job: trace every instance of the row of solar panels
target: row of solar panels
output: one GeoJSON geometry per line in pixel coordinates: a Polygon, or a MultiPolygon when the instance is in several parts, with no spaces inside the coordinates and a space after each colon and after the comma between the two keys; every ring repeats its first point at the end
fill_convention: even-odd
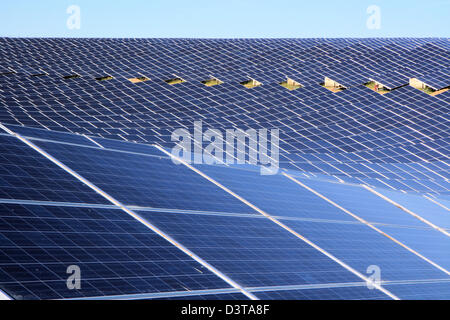
{"type": "MultiPolygon", "coordinates": [[[[49,74],[54,74],[69,58],[69,67],[60,73],[60,77],[74,74],[102,76],[109,73],[127,78],[134,77],[139,74],[145,74],[153,79],[167,79],[176,74],[188,80],[197,81],[205,80],[213,74],[220,75],[223,81],[235,82],[247,75],[264,82],[274,82],[277,78],[282,79],[287,76],[306,84],[315,83],[317,79],[332,74],[337,82],[350,86],[368,81],[370,77],[381,78],[380,82],[389,87],[399,86],[400,76],[403,84],[407,83],[407,78],[424,76],[432,86],[441,86],[440,75],[448,72],[449,61],[445,43],[437,39],[431,39],[425,44],[418,42],[418,47],[410,50],[390,44],[380,47],[371,48],[372,41],[364,40],[340,49],[331,46],[319,54],[315,50],[313,55],[305,60],[300,59],[301,65],[294,61],[300,52],[293,50],[292,43],[288,43],[289,47],[278,45],[278,49],[284,52],[273,59],[266,59],[267,67],[261,67],[264,62],[264,57],[270,56],[271,51],[264,52],[255,51],[259,47],[252,43],[246,44],[243,49],[230,44],[231,49],[223,53],[223,57],[219,62],[210,62],[208,57],[217,58],[210,52],[218,49],[209,45],[198,52],[191,52],[192,45],[183,45],[190,50],[172,51],[179,46],[166,43],[155,47],[147,46],[145,53],[123,54],[128,51],[137,51],[142,44],[138,41],[117,46],[117,41],[110,44],[111,48],[103,46],[97,49],[97,43],[87,41],[76,48],[85,53],[69,50],[70,55],[62,55],[54,48],[42,44],[46,41],[40,39],[32,46],[23,46],[20,39],[3,39],[5,44],[4,55],[6,59],[3,68],[6,73],[12,72],[13,66],[8,67],[8,60],[19,71],[31,75],[47,73],[41,62],[35,63],[37,67],[26,67],[36,58],[45,62],[52,61],[48,69],[49,74]],[[240,61],[235,66],[231,63],[234,55],[242,55],[244,49],[255,55],[254,62],[240,61]],[[34,51],[29,52],[34,46],[43,47],[40,52],[43,56],[36,55],[34,51]],[[17,46],[25,51],[25,56],[16,57],[17,46]],[[163,74],[154,74],[154,69],[165,69],[163,74]],[[154,55],[155,59],[151,66],[145,67],[149,62],[154,55]],[[85,71],[89,65],[94,69],[90,72],[85,71]],[[170,71],[171,61],[177,62],[170,71]],[[190,69],[194,72],[195,76],[185,71],[190,69]],[[107,57],[114,52],[114,58],[107,57]],[[78,70],[81,65],[85,70],[78,70]],[[98,55],[95,50],[101,50],[98,55]],[[169,51],[166,56],[163,51],[169,51]],[[220,68],[221,63],[226,68],[220,68]],[[444,67],[444,72],[438,71],[444,67]],[[283,63],[279,68],[278,63],[283,63]]],[[[333,40],[328,41],[333,44],[333,40]]]]}
{"type": "MultiPolygon", "coordinates": [[[[171,147],[170,139],[171,131],[178,127],[192,128],[196,116],[208,115],[203,120],[205,127],[224,128],[228,127],[251,128],[279,127],[282,133],[281,142],[282,150],[291,152],[282,154],[282,167],[304,169],[304,165],[296,163],[308,161],[307,166],[317,166],[309,161],[324,161],[318,167],[329,166],[330,160],[335,168],[335,162],[367,162],[371,168],[373,162],[390,164],[411,163],[423,163],[428,166],[427,161],[435,163],[439,166],[446,160],[448,128],[446,116],[447,102],[445,93],[435,97],[431,97],[414,89],[406,87],[395,91],[395,95],[381,96],[365,88],[354,88],[335,94],[324,94],[319,101],[312,98],[295,104],[276,105],[286,100],[285,96],[266,95],[258,103],[262,108],[251,107],[255,100],[250,100],[239,109],[229,109],[224,111],[221,104],[214,108],[199,108],[190,115],[184,114],[189,120],[157,120],[153,116],[144,122],[128,116],[127,119],[114,117],[109,121],[100,121],[101,115],[86,123],[80,123],[73,127],[70,122],[60,121],[52,112],[44,117],[52,123],[59,122],[60,128],[94,134],[102,135],[109,130],[117,135],[132,134],[146,137],[146,140],[171,147]],[[226,113],[221,119],[219,112],[226,113]],[[98,128],[107,126],[112,129],[98,128]],[[235,112],[235,116],[226,114],[235,112]],[[305,152],[312,154],[310,158],[305,152]]],[[[436,183],[425,181],[427,188],[410,181],[406,184],[396,181],[390,181],[388,185],[396,185],[395,189],[447,193],[446,180],[436,183]]],[[[344,169],[344,174],[354,177],[366,173],[367,169],[353,170],[344,169]]],[[[393,173],[404,179],[410,177],[409,170],[397,169],[393,173]]],[[[436,169],[430,170],[423,168],[414,172],[420,175],[435,175],[436,169]]],[[[19,115],[17,108],[12,108],[6,114],[16,113],[12,119],[19,115]]],[[[67,115],[73,115],[76,111],[70,107],[67,111],[67,115]]],[[[437,179],[448,178],[444,170],[437,179]]],[[[42,113],[33,113],[32,118],[37,120],[42,113]]],[[[336,175],[336,168],[324,171],[336,175]]],[[[377,169],[371,173],[377,175],[381,172],[377,169]]],[[[317,172],[316,168],[309,172],[317,172]]]]}
{"type": "Polygon", "coordinates": [[[359,185],[331,181],[327,176],[307,176],[295,171],[286,171],[274,176],[261,176],[255,167],[195,165],[208,179],[184,165],[176,165],[161,151],[155,147],[46,131],[12,126],[6,126],[12,131],[21,134],[21,139],[6,133],[0,135],[0,183],[1,187],[0,234],[0,289],[13,298],[57,298],[112,297],[134,299],[191,298],[330,299],[450,299],[450,238],[449,199],[444,196],[431,198],[394,192],[379,188],[370,190],[359,185]],[[81,268],[82,285],[80,290],[68,290],[66,269],[71,264],[81,268]],[[381,289],[368,289],[365,281],[373,268],[381,269],[381,289]],[[97,193],[80,181],[80,176],[102,191],[97,193]],[[68,166],[76,175],[70,174],[54,162],[68,166]],[[194,253],[200,259],[191,259],[184,250],[194,253]],[[111,202],[115,198],[123,207],[111,202]]]}

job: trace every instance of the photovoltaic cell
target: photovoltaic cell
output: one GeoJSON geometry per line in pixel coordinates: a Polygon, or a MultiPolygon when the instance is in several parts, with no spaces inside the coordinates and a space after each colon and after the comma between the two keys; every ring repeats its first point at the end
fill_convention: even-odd
{"type": "Polygon", "coordinates": [[[446,300],[450,299],[450,284],[448,279],[441,282],[431,283],[422,283],[400,284],[389,284],[385,285],[386,289],[398,292],[401,291],[403,296],[405,300],[446,300]]]}
{"type": "MultiPolygon", "coordinates": [[[[300,233],[350,266],[363,274],[367,274],[371,268],[378,268],[381,281],[393,281],[416,282],[425,279],[434,279],[438,281],[449,278],[446,274],[416,255],[408,251],[387,237],[376,232],[363,225],[353,225],[337,223],[326,223],[291,221],[283,221],[287,226],[300,233]]],[[[401,287],[392,287],[389,291],[401,299],[408,299],[401,287]]],[[[390,234],[390,230],[385,231],[390,234]]],[[[421,239],[425,241],[429,239],[421,239]]]]}
{"type": "Polygon", "coordinates": [[[417,78],[434,89],[437,90],[447,87],[450,85],[450,79],[449,72],[441,72],[437,71],[430,74],[422,75],[424,76],[420,76],[417,78]]]}
{"type": "MultiPolygon", "coordinates": [[[[200,166],[202,171],[220,182],[272,216],[276,216],[284,224],[321,247],[362,274],[366,274],[368,266],[377,265],[382,271],[382,279],[388,281],[399,280],[408,281],[424,279],[440,279],[447,275],[419,257],[408,251],[390,239],[357,220],[313,193],[283,176],[263,176],[254,170],[246,170],[207,166],[200,166]],[[292,203],[291,207],[295,209],[295,214],[286,214],[286,204],[292,203]],[[341,219],[341,215],[346,219],[341,219]]],[[[394,226],[395,234],[401,233],[405,230],[404,234],[422,232],[429,237],[434,234],[426,229],[417,231],[411,227],[406,229],[401,225],[394,226]]],[[[369,196],[371,203],[376,202],[371,207],[379,205],[386,209],[398,209],[389,204],[384,206],[384,199],[369,196]]],[[[337,185],[331,182],[313,181],[317,184],[332,189],[337,185]]],[[[439,249],[433,250],[436,255],[446,249],[439,246],[439,249]]],[[[401,216],[404,212],[394,212],[390,214],[394,220],[396,214],[401,216]]],[[[347,197],[352,198],[358,192],[349,192],[347,197]]],[[[435,245],[436,239],[423,242],[435,245]]],[[[301,181],[308,185],[309,178],[301,181]]],[[[398,295],[402,299],[400,291],[398,295]]],[[[354,201],[361,198],[357,197],[354,201]]]]}
{"type": "Polygon", "coordinates": [[[126,142],[115,140],[109,139],[105,139],[94,137],[93,139],[105,148],[135,153],[139,153],[151,155],[161,156],[163,154],[159,150],[154,147],[150,145],[139,144],[130,142],[126,142]]]}
{"type": "Polygon", "coordinates": [[[341,183],[331,183],[315,179],[309,179],[295,178],[327,198],[335,202],[339,205],[369,222],[407,226],[422,228],[427,226],[425,224],[412,216],[383,199],[360,186],[341,183]]]}

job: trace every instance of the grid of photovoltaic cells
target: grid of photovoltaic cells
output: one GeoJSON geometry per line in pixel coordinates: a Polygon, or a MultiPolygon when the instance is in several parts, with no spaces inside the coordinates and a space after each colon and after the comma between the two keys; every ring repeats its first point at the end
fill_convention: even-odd
{"type": "Polygon", "coordinates": [[[417,77],[420,79],[418,80],[420,80],[431,87],[436,90],[440,90],[441,89],[449,86],[448,80],[449,78],[450,72],[450,68],[446,68],[445,72],[439,71],[439,70],[432,73],[417,77]]]}
{"type": "Polygon", "coordinates": [[[447,279],[447,282],[427,283],[414,283],[405,285],[397,284],[396,285],[392,284],[384,286],[389,290],[395,290],[400,287],[403,293],[402,294],[403,298],[409,300],[422,300],[426,299],[435,300],[448,300],[450,295],[450,284],[447,279]]]}
{"type": "MultiPolygon", "coordinates": [[[[308,184],[312,188],[352,212],[359,215],[362,219],[376,221],[382,224],[377,227],[400,241],[409,247],[419,252],[428,258],[432,260],[447,270],[450,270],[450,257],[447,252],[450,252],[450,237],[429,226],[405,211],[393,205],[382,199],[369,191],[358,186],[343,185],[338,188],[334,188],[328,184],[314,181],[308,184]],[[371,204],[363,207],[361,203],[371,204]],[[399,229],[396,225],[404,227],[399,229]],[[398,220],[397,224],[394,220],[398,220]]],[[[430,207],[434,204],[430,203],[430,207]]]]}
{"type": "Polygon", "coordinates": [[[184,166],[175,164],[160,152],[160,156],[150,156],[79,146],[62,144],[44,141],[35,141],[36,144],[109,194],[124,204],[147,207],[181,209],[204,211],[218,211],[248,213],[253,212],[250,208],[184,166]]]}
{"type": "Polygon", "coordinates": [[[245,299],[252,294],[261,299],[430,299],[450,299],[450,234],[448,169],[450,57],[449,39],[436,38],[356,39],[30,39],[0,38],[0,124],[29,141],[28,145],[3,129],[0,135],[0,289],[13,299],[95,298],[152,299],[245,299]],[[193,165],[196,170],[175,162],[153,145],[169,150],[174,146],[173,131],[182,128],[193,135],[195,121],[201,121],[203,129],[280,129],[280,170],[277,175],[260,176],[260,168],[252,166],[193,165]],[[66,282],[69,265],[81,267],[81,290],[70,290],[66,282]],[[381,290],[367,288],[365,279],[375,267],[380,269],[381,290]],[[335,93],[324,86],[325,77],[346,87],[335,93]],[[410,78],[417,78],[428,87],[421,91],[408,85],[410,78]],[[64,164],[90,183],[86,184],[56,164],[64,164]],[[279,84],[289,79],[301,85],[293,91],[279,84]],[[388,89],[378,93],[369,87],[372,80],[388,89]],[[248,89],[240,83],[253,79],[262,85],[248,89]],[[206,87],[205,80],[217,79],[222,83],[206,87]],[[55,159],[55,163],[46,158],[45,152],[55,159]]]}
{"type": "Polygon", "coordinates": [[[261,287],[266,286],[356,282],[360,279],[296,237],[288,233],[266,218],[233,217],[227,216],[181,214],[154,212],[138,212],[145,218],[198,254],[211,264],[246,287],[261,287]]]}
{"type": "Polygon", "coordinates": [[[109,209],[9,204],[0,204],[0,285],[2,289],[13,294],[14,299],[52,299],[101,296],[187,290],[214,289],[228,287],[225,282],[121,210],[109,209]],[[70,290],[66,284],[68,267],[74,265],[79,266],[83,280],[80,290],[70,290]]]}
{"type": "MultiPolygon", "coordinates": [[[[190,213],[185,204],[181,205],[188,212],[170,211],[164,198],[154,197],[154,207],[168,208],[163,212],[147,211],[142,207],[136,207],[138,214],[181,243],[228,276],[246,287],[269,287],[294,285],[316,285],[360,282],[360,279],[303,242],[260,215],[249,207],[244,210],[217,210],[213,212],[197,207],[190,213]]],[[[380,265],[387,281],[401,280],[409,283],[423,279],[438,281],[446,277],[419,259],[386,240],[365,226],[358,225],[346,214],[282,176],[261,176],[255,168],[229,168],[199,165],[200,170],[257,206],[276,216],[285,224],[299,232],[346,263],[362,272],[371,262],[380,265]],[[346,234],[352,241],[342,241],[342,234],[346,234]],[[354,238],[359,239],[360,245],[354,242],[354,238]],[[272,187],[264,189],[265,185],[272,187]]],[[[120,192],[121,184],[111,187],[95,178],[98,173],[107,172],[119,175],[125,166],[117,165],[129,160],[128,156],[141,156],[140,162],[160,163],[157,173],[179,170],[178,176],[183,173],[183,180],[195,174],[186,167],[174,164],[155,147],[153,152],[139,153],[140,145],[134,151],[131,144],[119,143],[114,150],[105,150],[99,147],[90,147],[53,141],[31,140],[37,145],[82,175],[115,195],[127,195],[126,190],[120,192]],[[91,161],[101,156],[105,161],[91,161]],[[73,161],[75,155],[89,155],[84,158],[79,156],[73,161]]],[[[124,285],[116,290],[93,284],[98,294],[84,293],[84,296],[132,295],[143,291],[131,290],[126,282],[127,276],[120,275],[124,285]]],[[[334,294],[321,290],[324,299],[352,298],[350,296],[334,294]]],[[[210,183],[205,179],[193,179],[196,183],[191,186],[191,190],[203,190],[203,183],[210,183]]],[[[220,198],[223,204],[233,203],[224,191],[217,188],[220,198]]],[[[394,286],[395,294],[401,296],[405,286],[394,286]]],[[[139,175],[127,176],[134,180],[143,177],[147,171],[142,171],[139,175]]],[[[45,297],[43,293],[35,289],[33,297],[45,297]]],[[[114,211],[130,219],[124,211],[115,209],[114,211]]],[[[53,281],[61,288],[62,284],[60,278],[53,281]]],[[[384,200],[378,198],[375,204],[384,204],[384,200]]],[[[134,204],[121,197],[123,204],[134,204]]],[[[143,166],[132,164],[136,170],[143,166]]],[[[181,288],[173,288],[166,291],[177,291],[181,288]]],[[[62,297],[72,297],[71,295],[62,293],[62,297]]],[[[377,290],[380,295],[386,298],[385,294],[377,290]]],[[[178,197],[175,193],[174,204],[178,197]]],[[[130,180],[129,185],[136,184],[130,180]]]]}
{"type": "Polygon", "coordinates": [[[376,81],[390,90],[394,89],[401,86],[408,84],[409,80],[406,76],[398,73],[394,71],[384,73],[380,74],[373,77],[373,81],[376,81]]]}
{"type": "Polygon", "coordinates": [[[34,200],[86,203],[108,203],[105,199],[97,194],[61,169],[57,167],[48,160],[16,138],[11,136],[0,135],[0,199],[9,199],[34,200]]]}
{"type": "Polygon", "coordinates": [[[265,300],[358,300],[377,300],[386,299],[385,295],[377,290],[369,289],[366,287],[356,287],[320,288],[313,289],[291,290],[270,291],[254,292],[259,298],[265,300]]]}
{"type": "MultiPolygon", "coordinates": [[[[448,238],[402,210],[358,186],[350,186],[340,183],[319,181],[309,178],[295,178],[303,184],[317,191],[322,195],[332,196],[324,191],[325,186],[331,190],[342,188],[342,193],[332,198],[342,207],[387,233],[382,234],[372,229],[366,224],[362,223],[340,208],[331,204],[305,188],[281,176],[261,176],[256,171],[233,169],[224,170],[219,166],[197,166],[210,177],[223,184],[290,228],[304,236],[363,274],[370,265],[377,265],[383,272],[383,279],[387,281],[415,281],[423,279],[446,279],[447,275],[420,257],[406,250],[399,244],[392,241],[389,236],[395,237],[404,244],[416,249],[421,253],[441,263],[448,268],[448,238]],[[254,187],[258,186],[270,186],[270,188],[254,187]]],[[[427,208],[433,208],[433,202],[422,204],[427,208]]],[[[445,218],[448,212],[437,212],[445,218]]],[[[402,296],[400,290],[398,295],[402,296]]]]}
{"type": "Polygon", "coordinates": [[[390,199],[412,211],[414,213],[420,213],[420,216],[424,218],[428,221],[432,223],[436,226],[446,229],[450,229],[450,219],[449,208],[444,205],[438,202],[434,202],[428,198],[424,197],[424,196],[408,194],[385,190],[376,190],[382,192],[382,194],[386,196],[390,199]]]}

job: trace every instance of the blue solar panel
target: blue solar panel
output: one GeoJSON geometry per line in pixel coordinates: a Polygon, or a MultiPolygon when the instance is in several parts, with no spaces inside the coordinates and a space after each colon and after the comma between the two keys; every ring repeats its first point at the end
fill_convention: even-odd
{"type": "Polygon", "coordinates": [[[446,208],[435,203],[421,195],[400,193],[399,192],[384,190],[377,189],[377,191],[388,197],[390,199],[410,210],[414,213],[419,215],[423,218],[437,226],[446,229],[450,229],[450,218],[449,209],[444,209],[446,208]]]}
{"type": "Polygon", "coordinates": [[[69,143],[83,145],[94,147],[96,147],[96,145],[85,137],[81,135],[72,134],[63,132],[57,132],[43,129],[24,127],[17,126],[13,125],[9,125],[8,128],[14,132],[25,137],[33,139],[41,139],[48,140],[57,141],[65,143],[69,143]]]}
{"type": "Polygon", "coordinates": [[[401,291],[403,296],[405,300],[450,300],[450,284],[447,278],[443,282],[430,283],[420,283],[394,284],[384,285],[389,290],[401,291]]]}
{"type": "Polygon", "coordinates": [[[388,296],[377,290],[371,290],[366,287],[356,286],[351,287],[322,288],[291,290],[267,291],[258,292],[254,293],[262,300],[358,300],[356,299],[365,300],[383,300],[390,299],[388,296]]]}
{"type": "Polygon", "coordinates": [[[417,77],[418,79],[434,89],[437,90],[450,86],[450,78],[449,69],[447,69],[447,70],[443,72],[439,71],[436,71],[432,73],[417,77]]]}
{"type": "Polygon", "coordinates": [[[450,238],[438,230],[434,229],[415,217],[364,189],[358,186],[343,185],[338,188],[330,188],[330,186],[322,182],[315,181],[306,183],[311,187],[323,195],[336,202],[343,207],[367,221],[380,223],[377,227],[388,234],[442,267],[447,270],[450,269],[450,256],[446,253],[450,251],[450,238]],[[371,205],[362,205],[362,203],[367,204],[371,205]]]}
{"type": "Polygon", "coordinates": [[[116,209],[83,208],[34,205],[0,204],[0,236],[1,240],[0,263],[0,288],[14,298],[23,299],[48,299],[105,296],[111,295],[227,288],[229,285],[161,237],[121,210],[116,209]],[[70,290],[66,283],[68,277],[67,268],[72,265],[79,266],[81,273],[81,290],[70,290]]]}
{"type": "Polygon", "coordinates": [[[36,144],[78,173],[124,204],[148,207],[207,211],[218,211],[248,213],[253,212],[250,208],[226,193],[183,165],[176,165],[162,153],[160,157],[154,156],[140,155],[95,148],[91,148],[40,141],[36,141],[36,144]]]}
{"type": "Polygon", "coordinates": [[[218,215],[195,215],[191,214],[139,211],[139,214],[197,254],[231,278],[246,287],[275,286],[280,285],[355,282],[362,281],[358,277],[287,231],[281,228],[266,218],[235,217],[218,215]]]}
{"type": "Polygon", "coordinates": [[[57,167],[50,161],[42,156],[37,152],[33,150],[15,137],[0,135],[0,198],[9,199],[58,201],[84,203],[108,203],[105,199],[74,178],[63,170],[57,167]]]}
{"type": "Polygon", "coordinates": [[[354,219],[345,214],[337,208],[322,200],[310,192],[300,187],[296,184],[285,177],[278,175],[260,175],[259,171],[248,169],[233,169],[220,166],[197,165],[196,167],[213,179],[224,185],[231,190],[258,207],[274,216],[298,218],[314,220],[315,219],[346,221],[354,221],[354,219]]]}
{"type": "Polygon", "coordinates": [[[92,139],[103,147],[109,149],[124,151],[135,153],[139,153],[151,155],[161,156],[161,151],[150,145],[139,144],[135,143],[128,143],[120,141],[95,137],[92,139]]]}
{"type": "Polygon", "coordinates": [[[425,224],[407,213],[360,186],[341,183],[329,183],[325,181],[310,179],[305,179],[297,178],[302,182],[309,187],[313,189],[329,199],[336,202],[344,208],[357,215],[369,222],[380,223],[389,225],[408,226],[419,228],[427,226],[425,224]],[[361,206],[363,203],[368,205],[361,206]]]}
{"type": "MultiPolygon", "coordinates": [[[[355,269],[364,274],[369,266],[376,265],[382,270],[382,279],[388,281],[398,280],[409,281],[415,281],[423,279],[440,279],[446,274],[418,256],[406,250],[397,243],[367,226],[303,187],[281,176],[262,176],[257,172],[249,170],[242,170],[219,167],[201,166],[201,170],[269,214],[276,217],[287,226],[301,234],[355,269]],[[285,204],[297,203],[291,206],[291,211],[285,204]],[[266,188],[257,186],[271,186],[266,188]]],[[[333,201],[340,203],[342,198],[357,203],[363,200],[366,206],[358,205],[358,211],[350,210],[358,216],[363,207],[370,207],[375,212],[389,212],[389,225],[393,227],[386,234],[399,235],[405,230],[405,235],[402,239],[407,239],[409,233],[413,234],[417,232],[410,227],[404,230],[407,220],[416,228],[426,228],[419,220],[401,218],[405,213],[379,197],[370,195],[365,197],[360,196],[357,190],[333,196],[333,201]]],[[[301,182],[317,190],[335,189],[336,183],[296,178],[301,182]]],[[[431,230],[418,231],[424,233],[419,239],[433,235],[438,238],[426,242],[434,245],[445,241],[431,230]]],[[[386,220],[380,221],[375,216],[370,221],[376,226],[384,230],[384,226],[378,223],[386,224],[386,220]]],[[[439,255],[439,260],[443,261],[445,247],[440,247],[434,252],[439,255]]],[[[368,219],[366,211],[362,217],[368,219]]],[[[425,247],[426,253],[430,249],[425,247]]],[[[401,292],[397,295],[402,298],[401,292]]]]}
{"type": "Polygon", "coordinates": [[[407,85],[409,80],[406,76],[400,74],[394,71],[392,71],[387,73],[376,75],[370,76],[372,77],[370,78],[379,83],[387,88],[391,90],[404,85],[407,85]]]}

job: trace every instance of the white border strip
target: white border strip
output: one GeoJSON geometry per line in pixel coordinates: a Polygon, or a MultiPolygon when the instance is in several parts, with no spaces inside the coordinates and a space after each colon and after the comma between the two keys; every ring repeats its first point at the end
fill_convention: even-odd
{"type": "Polygon", "coordinates": [[[67,300],[137,300],[148,299],[167,298],[194,297],[202,295],[216,295],[225,294],[242,293],[238,289],[232,288],[224,288],[222,289],[209,289],[203,290],[183,291],[161,292],[150,293],[130,294],[117,295],[101,296],[96,296],[64,299],[67,300]]]}
{"type": "Polygon", "coordinates": [[[95,185],[43,150],[18,134],[15,133],[0,123],[0,128],[14,136],[39,153],[58,166],[73,176],[99,194],[140,222],[189,256],[196,261],[201,264],[217,276],[226,282],[231,286],[237,289],[252,300],[258,300],[258,298],[246,290],[238,284],[204,260],[179,243],[174,239],[130,209],[95,185]]]}
{"type": "Polygon", "coordinates": [[[0,301],[3,300],[13,300],[10,296],[5,293],[0,288],[0,301]]]}
{"type": "Polygon", "coordinates": [[[99,143],[95,141],[95,140],[88,136],[83,134],[82,136],[84,137],[96,145],[103,149],[105,148],[99,143]]]}
{"type": "Polygon", "coordinates": [[[443,208],[447,210],[448,211],[450,211],[449,208],[448,208],[444,205],[437,201],[432,198],[425,195],[424,197],[430,201],[443,208]]]}
{"type": "Polygon", "coordinates": [[[199,170],[189,164],[180,158],[174,156],[160,146],[156,145],[154,146],[165,154],[175,159],[203,177],[239,200],[264,216],[273,222],[292,234],[305,242],[309,245],[340,265],[366,282],[370,284],[390,297],[395,300],[400,300],[399,298],[390,292],[362,274],[345,263],[326,251],[295,231],[273,217],[264,211],[260,209],[248,201],[232,191],[223,185],[211,178],[199,170]]]}
{"type": "Polygon", "coordinates": [[[389,235],[383,231],[379,229],[369,222],[361,218],[355,214],[344,208],[339,205],[330,199],[329,199],[318,192],[292,177],[285,173],[281,173],[286,177],[304,188],[318,196],[349,215],[386,237],[419,257],[432,265],[442,271],[448,275],[450,275],[449,271],[437,264],[431,260],[425,257],[416,251],[410,248],[398,240],[389,235]]]}
{"type": "Polygon", "coordinates": [[[372,193],[395,206],[400,209],[416,218],[422,222],[428,225],[447,236],[450,237],[450,235],[447,231],[440,227],[427,220],[419,215],[415,213],[403,206],[392,200],[386,196],[378,192],[372,188],[366,185],[362,185],[362,188],[363,187],[372,193]]]}

